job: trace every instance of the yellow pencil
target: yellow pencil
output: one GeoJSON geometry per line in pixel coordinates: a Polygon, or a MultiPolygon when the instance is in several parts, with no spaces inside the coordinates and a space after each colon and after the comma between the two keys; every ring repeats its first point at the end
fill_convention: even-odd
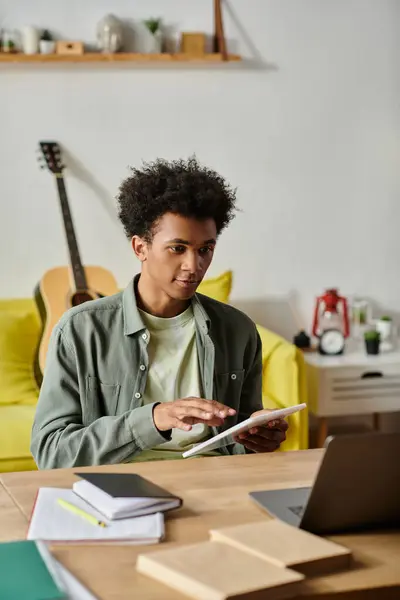
{"type": "Polygon", "coordinates": [[[58,503],[64,508],[80,516],[88,521],[93,524],[102,527],[106,527],[106,523],[97,519],[97,518],[83,510],[72,504],[60,498],[59,497],[58,503]]]}

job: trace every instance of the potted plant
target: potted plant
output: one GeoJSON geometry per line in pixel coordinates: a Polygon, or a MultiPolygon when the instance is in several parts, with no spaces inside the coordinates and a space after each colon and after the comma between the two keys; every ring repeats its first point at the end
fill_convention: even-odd
{"type": "Polygon", "coordinates": [[[40,38],[39,44],[40,52],[40,53],[45,54],[51,54],[55,53],[56,44],[48,30],[44,30],[40,38]]]}
{"type": "Polygon", "coordinates": [[[148,39],[146,46],[147,53],[162,53],[162,42],[161,19],[151,18],[144,21],[144,24],[149,34],[148,39]]]}
{"type": "Polygon", "coordinates": [[[366,350],[367,354],[371,355],[375,355],[379,354],[380,344],[380,335],[379,331],[375,330],[369,330],[364,333],[364,337],[366,350]]]}
{"type": "Polygon", "coordinates": [[[16,45],[13,39],[13,35],[11,32],[3,31],[2,34],[2,38],[0,46],[0,50],[1,50],[5,53],[14,53],[16,50],[16,45]]]}

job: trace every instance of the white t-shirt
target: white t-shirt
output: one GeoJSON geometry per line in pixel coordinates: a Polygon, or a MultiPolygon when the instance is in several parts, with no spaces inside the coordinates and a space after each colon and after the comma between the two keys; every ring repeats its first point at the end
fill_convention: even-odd
{"type": "MultiPolygon", "coordinates": [[[[196,342],[196,330],[192,306],[176,317],[168,318],[157,317],[140,310],[142,320],[149,332],[150,336],[147,348],[149,360],[149,370],[143,399],[145,404],[156,402],[167,402],[192,396],[202,397],[202,389],[196,342]]],[[[157,451],[168,450],[182,452],[193,444],[206,439],[210,433],[208,425],[199,423],[194,425],[190,431],[185,431],[174,428],[172,432],[172,439],[152,449],[157,451]]]]}

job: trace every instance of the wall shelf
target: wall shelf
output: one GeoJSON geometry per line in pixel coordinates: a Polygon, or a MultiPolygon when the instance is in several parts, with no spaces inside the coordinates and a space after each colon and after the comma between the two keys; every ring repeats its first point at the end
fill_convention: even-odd
{"type": "Polygon", "coordinates": [[[217,63],[238,62],[242,60],[241,56],[233,54],[228,54],[225,60],[222,53],[212,53],[201,55],[196,55],[179,53],[173,54],[166,53],[156,54],[124,53],[107,54],[101,53],[95,53],[71,54],[67,55],[55,54],[48,55],[42,54],[27,55],[22,53],[0,53],[0,63],[32,63],[36,64],[73,63],[157,63],[165,64],[182,63],[189,63],[208,64],[217,63]]]}

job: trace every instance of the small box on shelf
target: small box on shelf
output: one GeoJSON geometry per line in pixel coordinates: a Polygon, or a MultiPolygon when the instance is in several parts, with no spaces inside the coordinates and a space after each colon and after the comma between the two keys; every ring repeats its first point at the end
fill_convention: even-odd
{"type": "Polygon", "coordinates": [[[56,46],[56,53],[62,55],[80,55],[84,53],[84,46],[82,42],[78,41],[57,41],[56,46]]]}
{"type": "Polygon", "coordinates": [[[185,54],[190,54],[196,56],[203,56],[206,52],[206,37],[204,33],[195,33],[183,32],[181,35],[181,52],[185,54]]]}

